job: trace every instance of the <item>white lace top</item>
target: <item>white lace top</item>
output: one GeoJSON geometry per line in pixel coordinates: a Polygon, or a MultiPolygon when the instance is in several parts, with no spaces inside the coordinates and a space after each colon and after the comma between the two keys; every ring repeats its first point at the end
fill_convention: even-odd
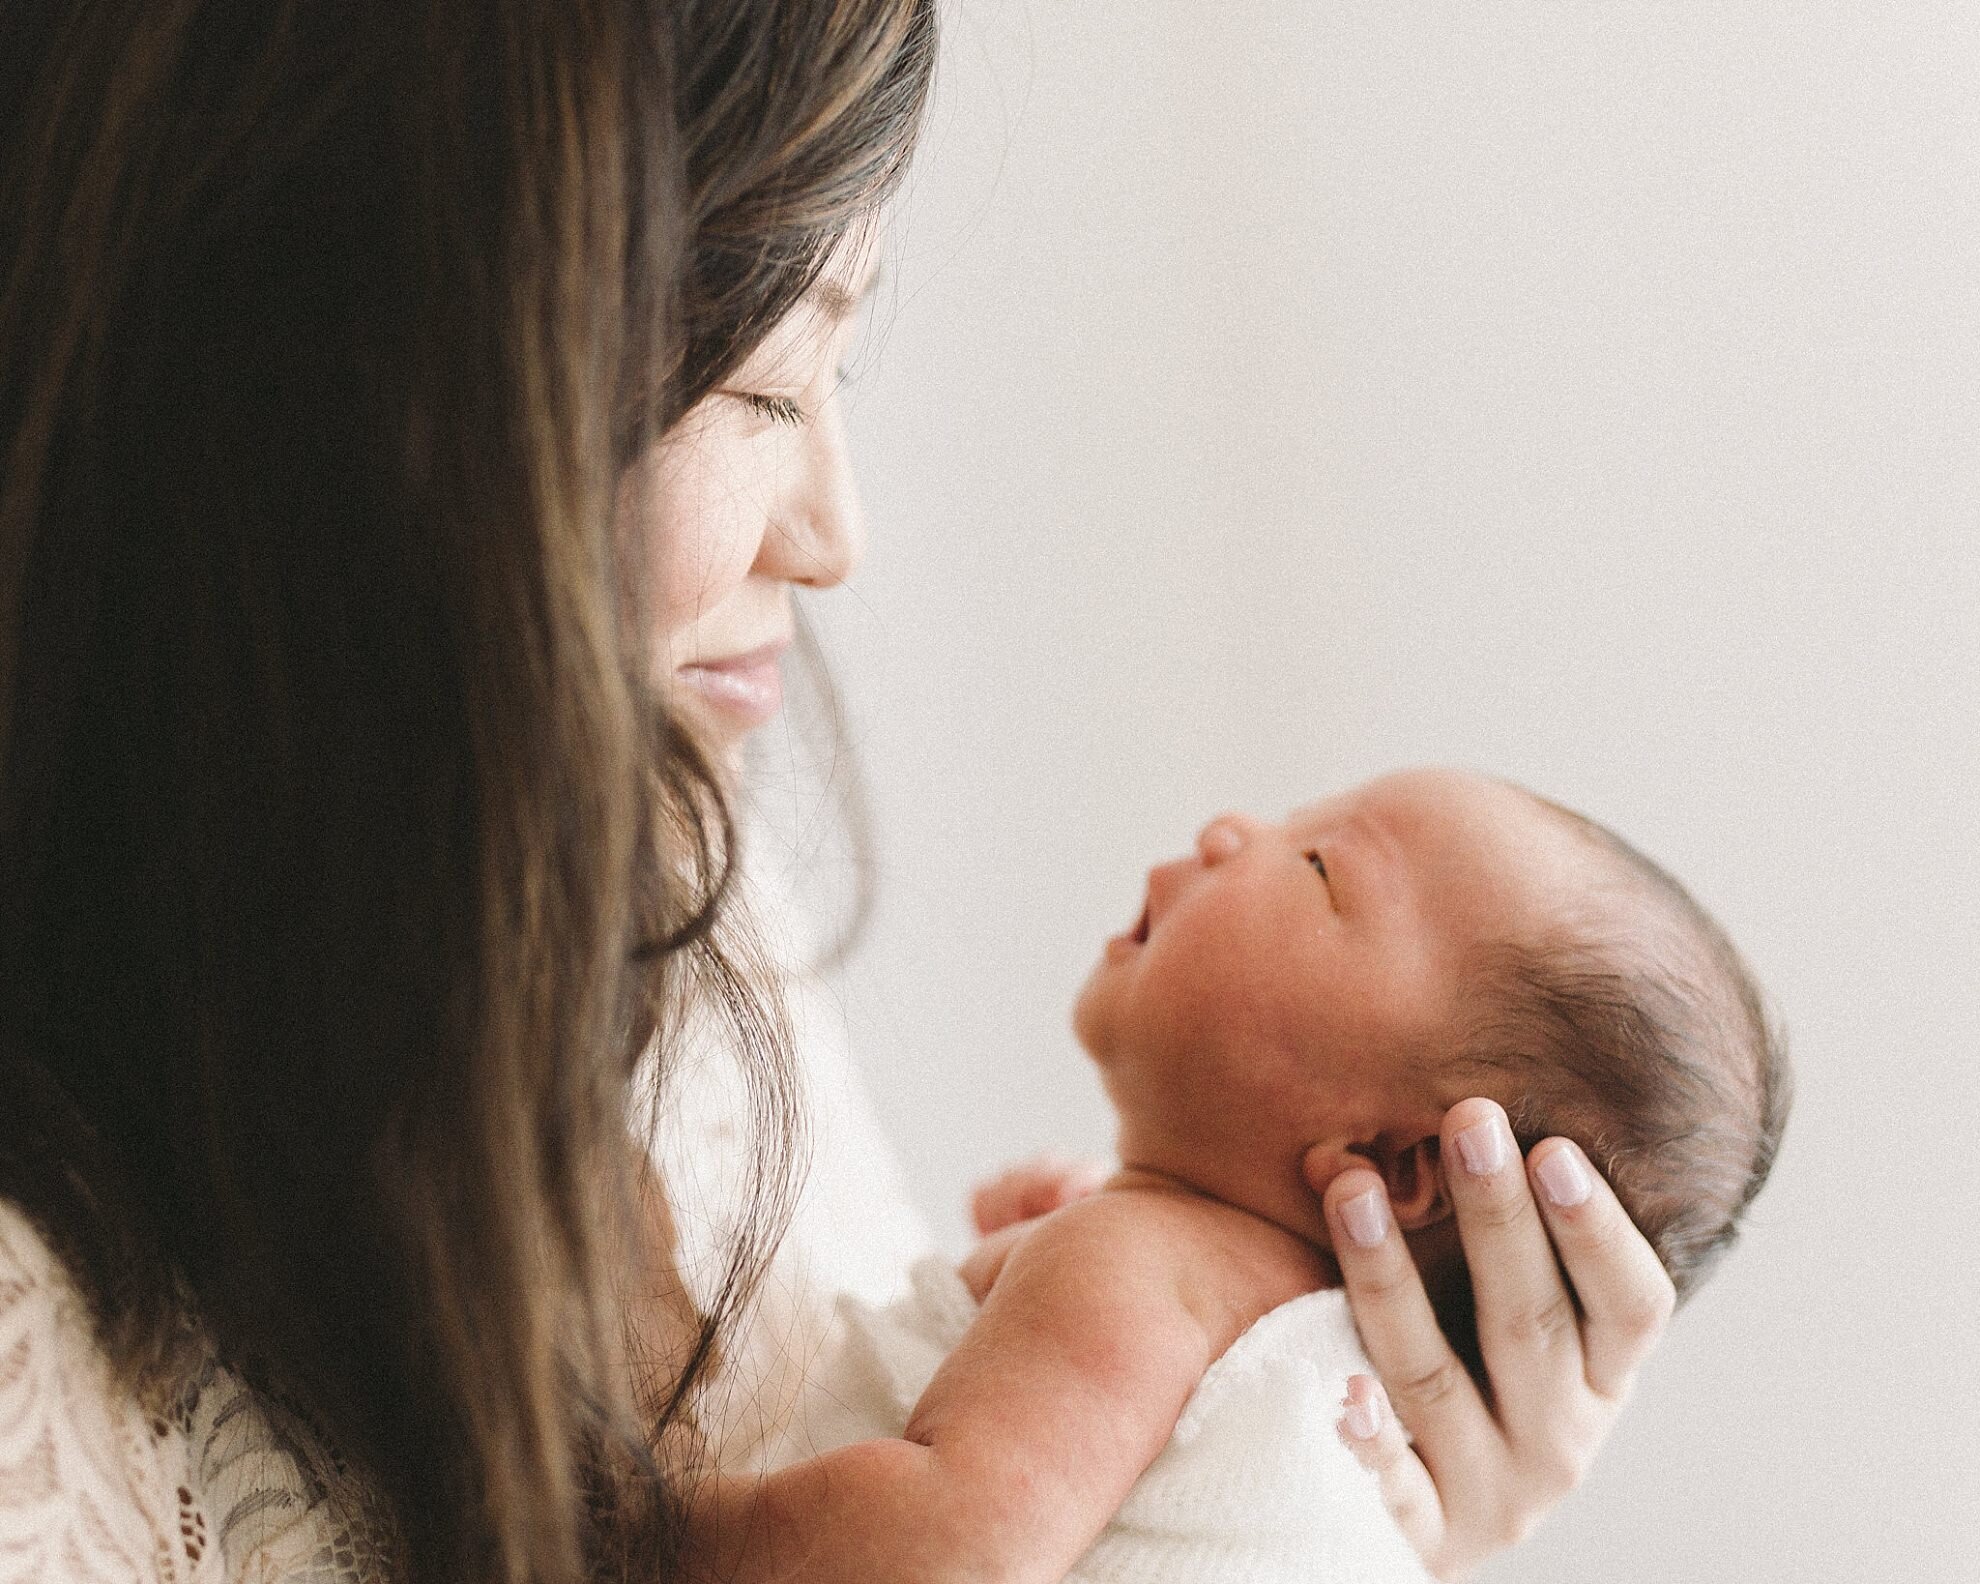
{"type": "MultiPolygon", "coordinates": [[[[392,1533],[380,1506],[295,1409],[257,1392],[210,1356],[162,1411],[151,1411],[114,1382],[82,1297],[31,1222],[0,1199],[0,1584],[392,1584],[392,1533]]],[[[730,1378],[703,1406],[722,1462],[755,1467],[795,1402],[802,1373],[829,1322],[832,1293],[844,1289],[881,1302],[926,1242],[868,1104],[845,1060],[842,1022],[801,984],[796,998],[819,1153],[794,1225],[732,1359],[730,1378]]],[[[748,1158],[738,1153],[720,1063],[691,1064],[665,1157],[670,1181],[684,1188],[683,1230],[691,1275],[697,1245],[721,1234],[719,1209],[748,1158]]]]}
{"type": "MultiPolygon", "coordinates": [[[[294,1407],[270,1400],[209,1356],[167,1409],[154,1413],[118,1387],[94,1338],[86,1305],[51,1249],[15,1207],[0,1199],[0,1584],[393,1584],[393,1533],[379,1503],[294,1407]]],[[[726,1377],[700,1406],[722,1463],[759,1467],[801,1390],[803,1372],[827,1332],[835,1293],[848,1291],[876,1304],[890,1298],[929,1239],[847,1054],[845,1019],[828,989],[805,972],[785,969],[816,1151],[796,1216],[743,1335],[734,1341],[726,1377]]],[[[720,1050],[707,1048],[683,1063],[668,1128],[651,1142],[674,1200],[690,1286],[728,1230],[726,1212],[752,1162],[733,1124],[739,1102],[720,1050]]],[[[783,937],[793,913],[775,887],[756,901],[773,949],[785,965],[803,961],[801,943],[783,937]]]]}
{"type": "Polygon", "coordinates": [[[295,1409],[256,1392],[209,1356],[180,1386],[176,1400],[149,1410],[116,1386],[80,1294],[32,1224],[11,1204],[0,1202],[0,1584],[390,1584],[394,1552],[389,1523],[366,1487],[332,1454],[295,1409]]]}

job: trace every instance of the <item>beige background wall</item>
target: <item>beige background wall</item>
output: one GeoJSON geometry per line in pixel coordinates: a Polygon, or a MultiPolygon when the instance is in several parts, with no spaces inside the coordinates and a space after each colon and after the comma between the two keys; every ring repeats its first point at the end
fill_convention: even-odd
{"type": "Polygon", "coordinates": [[[953,5],[936,123],[889,247],[890,278],[858,367],[853,418],[875,541],[866,570],[822,611],[878,814],[881,910],[841,990],[852,1034],[923,1198],[958,1245],[967,1183],[1033,1148],[1104,1149],[1106,1117],[1064,1022],[1099,940],[1132,921],[1144,872],[1222,806],[1269,813],[1382,768],[1436,759],[1507,772],[1615,823],[1686,876],[1747,948],[1793,1028],[1801,1096],[1783,1160],[1740,1254],[1678,1323],[1587,1489],[1489,1581],[1974,1580],[1980,1564],[1980,532],[1980,9],[1961,3],[1254,0],[965,0],[953,5]]]}

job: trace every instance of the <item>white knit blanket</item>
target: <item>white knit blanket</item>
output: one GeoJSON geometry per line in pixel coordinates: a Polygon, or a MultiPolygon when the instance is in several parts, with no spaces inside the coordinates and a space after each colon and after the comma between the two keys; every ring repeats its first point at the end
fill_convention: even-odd
{"type": "MultiPolygon", "coordinates": [[[[1375,1480],[1340,1442],[1336,1431],[1349,1374],[1369,1371],[1342,1291],[1308,1293],[1267,1314],[1209,1369],[1187,1405],[1168,1445],[1136,1483],[1112,1523],[1069,1577],[1078,1584],[1319,1584],[1427,1584],[1429,1576],[1388,1515],[1375,1480]]],[[[814,1363],[800,1415],[781,1454],[788,1460],[861,1440],[899,1435],[932,1375],[974,1318],[977,1306],[951,1265],[929,1258],[915,1266],[911,1293],[883,1309],[842,1298],[834,1333],[814,1363]]]]}

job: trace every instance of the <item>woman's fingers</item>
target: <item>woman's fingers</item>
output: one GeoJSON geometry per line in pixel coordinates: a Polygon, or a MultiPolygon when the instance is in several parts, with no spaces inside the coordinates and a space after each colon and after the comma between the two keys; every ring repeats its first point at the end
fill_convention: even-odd
{"type": "Polygon", "coordinates": [[[1336,1257],[1366,1351],[1385,1384],[1397,1416],[1416,1439],[1446,1508],[1469,1487],[1471,1468],[1496,1469],[1505,1456],[1497,1430],[1472,1381],[1442,1333],[1409,1250],[1395,1226],[1380,1178],[1372,1172],[1352,1170],[1338,1174],[1326,1188],[1324,1202],[1336,1257]]]}
{"type": "Polygon", "coordinates": [[[1444,1120],[1442,1157],[1446,1187],[1451,1194],[1474,1293],[1480,1349],[1507,1429],[1517,1436],[1539,1418],[1557,1436],[1563,1411],[1572,1409],[1583,1383],[1584,1360],[1580,1326],[1574,1300],[1565,1284],[1504,1110],[1492,1100],[1468,1099],[1451,1108],[1444,1120]]]}
{"type": "Polygon", "coordinates": [[[1412,1467],[1431,1483],[1438,1538],[1427,1546],[1410,1533],[1427,1565],[1452,1578],[1525,1534],[1582,1477],[1613,1422],[1642,1358],[1653,1348],[1674,1306],[1670,1278],[1605,1183],[1570,1140],[1550,1139],[1537,1146],[1524,1166],[1500,1106],[1474,1098],[1451,1109],[1442,1128],[1440,1156],[1475,1297],[1480,1347],[1490,1379],[1490,1408],[1445,1341],[1376,1174],[1358,1169],[1340,1173],[1324,1190],[1333,1245],[1364,1344],[1389,1393],[1397,1419],[1415,1437],[1408,1464],[1376,1439],[1370,1455],[1392,1468],[1383,1489],[1400,1480],[1390,1506],[1409,1505],[1420,1515],[1423,1496],[1410,1485],[1412,1467]]]}
{"type": "Polygon", "coordinates": [[[1654,1348],[1675,1307],[1675,1289],[1653,1248],[1629,1219],[1609,1187],[1571,1140],[1549,1139],[1534,1147],[1527,1168],[1554,1242],[1583,1311],[1581,1330],[1585,1383],[1596,1393],[1618,1407],[1627,1396],[1637,1368],[1654,1348]]]}
{"type": "Polygon", "coordinates": [[[1427,1470],[1411,1448],[1378,1381],[1364,1374],[1350,1377],[1338,1429],[1341,1439],[1361,1464],[1377,1475],[1385,1506],[1420,1558],[1437,1555],[1443,1547],[1445,1520],[1437,1489],[1427,1470]]]}

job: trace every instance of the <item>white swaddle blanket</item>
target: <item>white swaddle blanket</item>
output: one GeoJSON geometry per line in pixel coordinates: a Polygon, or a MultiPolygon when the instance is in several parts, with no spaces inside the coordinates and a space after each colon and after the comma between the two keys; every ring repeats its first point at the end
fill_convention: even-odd
{"type": "MultiPolygon", "coordinates": [[[[1318,1584],[1427,1584],[1429,1576],[1389,1517],[1375,1480],[1339,1441],[1336,1430],[1348,1375],[1369,1370],[1342,1291],[1322,1291],[1300,1297],[1265,1315],[1210,1368],[1187,1405],[1168,1445],[1136,1483],[1112,1523],[1068,1577],[1079,1584],[1318,1584]]],[[[975,1317],[977,1305],[952,1266],[928,1258],[915,1266],[910,1294],[883,1308],[841,1298],[833,1334],[812,1363],[801,1409],[779,1461],[820,1453],[855,1441],[899,1435],[931,1377],[975,1317]]]]}

